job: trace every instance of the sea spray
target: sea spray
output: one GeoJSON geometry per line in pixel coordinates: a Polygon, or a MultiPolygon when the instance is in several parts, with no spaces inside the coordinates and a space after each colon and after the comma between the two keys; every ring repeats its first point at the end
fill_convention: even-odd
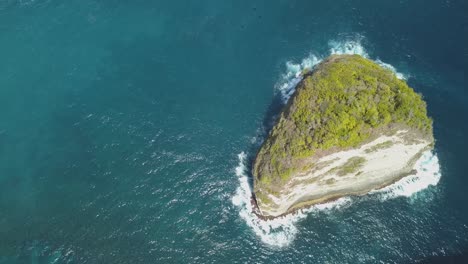
{"type": "Polygon", "coordinates": [[[393,184],[378,190],[372,191],[368,194],[376,194],[382,199],[380,200],[385,200],[401,196],[406,197],[410,197],[414,194],[432,185],[433,186],[437,185],[441,177],[440,166],[438,158],[434,153],[430,151],[426,151],[420,158],[416,163],[414,169],[417,171],[415,175],[410,175],[401,179],[393,184]]]}
{"type": "MultiPolygon", "coordinates": [[[[330,212],[351,205],[354,199],[350,197],[344,197],[331,202],[315,205],[305,209],[299,210],[295,213],[276,218],[269,220],[263,220],[253,213],[253,209],[251,203],[252,193],[246,164],[248,161],[246,153],[243,152],[238,155],[239,162],[235,170],[236,175],[239,181],[239,185],[232,199],[232,203],[239,209],[239,215],[262,241],[267,244],[272,246],[283,247],[289,245],[294,239],[298,232],[296,225],[298,221],[305,218],[312,212],[325,211],[330,212]]],[[[415,167],[417,174],[407,176],[393,184],[381,189],[370,192],[370,198],[376,198],[383,201],[397,197],[409,197],[418,192],[423,190],[432,185],[437,185],[441,177],[440,168],[437,156],[433,153],[427,150],[416,163],[415,167]]],[[[303,72],[307,70],[311,70],[325,58],[333,54],[357,54],[369,59],[369,55],[362,45],[360,39],[356,40],[340,41],[329,41],[329,53],[325,56],[319,56],[312,53],[307,57],[303,59],[301,63],[286,62],[286,73],[282,75],[275,88],[281,97],[283,104],[285,104],[294,92],[297,85],[302,79],[303,72]]],[[[406,79],[406,75],[397,71],[395,67],[376,58],[375,62],[383,67],[392,71],[400,79],[406,79]]],[[[258,141],[258,136],[252,141],[254,142],[258,141]]]]}
{"type": "Polygon", "coordinates": [[[339,55],[348,54],[357,54],[362,56],[366,58],[369,58],[369,56],[362,45],[361,42],[362,37],[361,37],[351,40],[343,41],[339,41],[333,40],[328,43],[330,50],[329,49],[330,54],[328,55],[335,54],[339,55]]]}
{"type": "Polygon", "coordinates": [[[299,210],[293,214],[289,214],[284,216],[268,220],[260,219],[253,211],[251,202],[252,194],[246,163],[248,162],[247,155],[242,151],[238,156],[239,162],[235,170],[236,175],[239,181],[239,185],[234,196],[232,198],[232,202],[239,210],[239,214],[241,217],[254,232],[265,243],[272,246],[281,247],[289,245],[294,239],[298,231],[296,224],[298,221],[307,217],[307,214],[313,211],[319,211],[337,209],[344,205],[349,204],[350,198],[346,197],[327,203],[313,206],[307,209],[299,210]]]}
{"type": "Polygon", "coordinates": [[[407,80],[407,76],[404,74],[399,72],[391,65],[387,63],[383,62],[379,59],[378,59],[374,61],[376,62],[376,63],[384,68],[385,68],[395,73],[396,77],[399,79],[403,80],[407,80]]]}
{"type": "MultiPolygon", "coordinates": [[[[286,62],[286,71],[281,77],[275,88],[281,95],[283,103],[285,104],[294,92],[297,85],[302,79],[302,73],[307,70],[311,70],[325,58],[331,55],[354,54],[360,55],[366,58],[371,59],[362,45],[360,39],[356,40],[340,41],[331,41],[328,43],[329,47],[329,53],[324,56],[321,56],[311,53],[299,63],[295,63],[290,61],[286,62]]],[[[403,80],[407,79],[406,75],[397,71],[395,67],[376,58],[375,62],[384,68],[388,69],[394,73],[396,77],[403,80]]]]}
{"type": "Polygon", "coordinates": [[[243,152],[238,155],[239,163],[235,170],[236,175],[239,181],[239,186],[236,191],[236,193],[232,199],[233,204],[238,207],[240,211],[239,214],[259,237],[260,237],[262,241],[270,245],[279,246],[279,247],[288,245],[294,238],[297,232],[297,229],[293,221],[286,219],[288,217],[264,221],[257,217],[253,212],[252,204],[251,203],[252,191],[248,181],[249,180],[246,168],[247,157],[245,153],[243,152]]]}
{"type": "MultiPolygon", "coordinates": [[[[316,205],[296,211],[295,213],[268,220],[261,219],[255,214],[251,203],[252,191],[247,170],[247,155],[242,151],[238,156],[239,162],[235,170],[236,175],[239,181],[239,185],[232,199],[232,203],[239,209],[239,215],[262,241],[270,246],[283,247],[289,245],[294,239],[298,232],[296,225],[301,220],[307,217],[310,213],[319,212],[329,212],[350,206],[354,199],[351,197],[343,197],[331,202],[316,205]]],[[[431,185],[435,186],[439,182],[441,175],[439,162],[437,156],[431,152],[427,150],[416,163],[415,168],[418,173],[405,177],[393,184],[381,189],[369,192],[369,198],[383,201],[398,197],[410,197],[414,194],[425,189],[431,185]]]]}

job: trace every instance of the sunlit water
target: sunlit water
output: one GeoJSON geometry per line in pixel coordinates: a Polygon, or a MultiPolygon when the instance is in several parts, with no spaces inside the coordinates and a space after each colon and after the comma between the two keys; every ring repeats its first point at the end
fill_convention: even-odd
{"type": "Polygon", "coordinates": [[[0,213],[0,263],[408,263],[464,253],[468,245],[468,218],[465,170],[468,127],[463,118],[468,112],[466,91],[467,51],[466,1],[323,1],[256,1],[247,3],[236,1],[144,1],[38,0],[32,1],[0,0],[0,213]],[[434,118],[435,149],[417,162],[418,174],[409,176],[386,188],[358,197],[348,197],[302,211],[298,214],[267,222],[254,218],[249,207],[251,162],[275,116],[292,93],[303,69],[312,67],[332,53],[361,54],[392,70],[426,98],[430,117],[434,118]]]}

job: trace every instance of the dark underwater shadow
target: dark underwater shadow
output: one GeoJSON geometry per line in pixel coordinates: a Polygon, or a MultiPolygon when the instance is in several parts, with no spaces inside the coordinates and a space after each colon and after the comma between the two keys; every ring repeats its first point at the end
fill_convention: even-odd
{"type": "MultiPolygon", "coordinates": [[[[266,111],[262,121],[262,126],[257,135],[257,140],[251,144],[247,152],[248,165],[247,165],[249,181],[250,186],[253,191],[253,176],[251,172],[252,170],[253,163],[260,148],[274,126],[281,113],[289,103],[289,101],[285,103],[283,96],[281,92],[277,92],[274,96],[266,111]]],[[[294,91],[290,97],[294,96],[295,90],[302,82],[305,78],[313,74],[314,70],[313,69],[309,71],[302,74],[301,79],[292,84],[288,87],[288,92],[294,91]]]]}
{"type": "Polygon", "coordinates": [[[248,147],[247,153],[247,165],[246,163],[248,181],[251,189],[253,198],[256,199],[253,191],[254,181],[254,177],[252,173],[253,165],[258,152],[275,124],[280,114],[286,105],[283,101],[282,94],[278,91],[274,96],[266,111],[261,124],[261,128],[256,136],[257,139],[248,147]]]}
{"type": "Polygon", "coordinates": [[[260,127],[256,136],[256,140],[248,147],[246,160],[247,164],[245,164],[246,168],[245,172],[248,179],[248,183],[251,191],[251,200],[252,206],[257,207],[257,200],[254,191],[254,177],[252,173],[253,165],[258,152],[269,134],[281,112],[285,106],[283,102],[281,97],[281,93],[274,94],[274,96],[266,111],[261,124],[261,129],[260,127]]]}
{"type": "Polygon", "coordinates": [[[457,255],[447,256],[432,256],[417,262],[415,263],[428,264],[453,264],[464,263],[468,263],[468,252],[464,252],[462,253],[457,255]]]}

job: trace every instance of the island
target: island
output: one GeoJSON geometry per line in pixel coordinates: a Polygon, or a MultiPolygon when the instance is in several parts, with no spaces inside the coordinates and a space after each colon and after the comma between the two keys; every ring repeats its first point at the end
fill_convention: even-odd
{"type": "Polygon", "coordinates": [[[371,60],[358,55],[332,55],[323,61],[312,70],[302,73],[303,78],[281,112],[268,136],[260,148],[253,162],[252,171],[254,180],[253,201],[255,203],[256,213],[266,218],[273,218],[294,212],[299,209],[347,196],[364,194],[391,184],[415,172],[414,165],[424,152],[434,147],[432,120],[427,114],[426,104],[421,95],[408,86],[406,82],[397,78],[395,73],[371,60]]]}

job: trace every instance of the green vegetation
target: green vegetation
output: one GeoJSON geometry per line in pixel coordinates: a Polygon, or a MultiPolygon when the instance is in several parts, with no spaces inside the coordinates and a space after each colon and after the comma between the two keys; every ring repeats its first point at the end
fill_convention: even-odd
{"type": "Polygon", "coordinates": [[[393,145],[393,141],[389,140],[375,145],[367,149],[365,149],[365,153],[370,153],[378,151],[376,150],[385,149],[391,147],[393,145]]]}
{"type": "Polygon", "coordinates": [[[344,175],[353,173],[358,172],[359,168],[360,170],[366,161],[367,160],[363,157],[356,156],[351,158],[346,161],[346,163],[339,167],[335,167],[329,171],[337,174],[336,175],[340,176],[344,176],[344,175]]]}
{"type": "MultiPolygon", "coordinates": [[[[393,72],[378,65],[374,62],[357,55],[341,55],[332,57],[322,63],[298,85],[297,90],[285,109],[260,150],[254,165],[254,174],[264,186],[274,183],[285,183],[298,168],[304,168],[305,160],[310,157],[319,150],[326,150],[333,147],[342,148],[356,147],[368,139],[374,130],[392,124],[402,124],[418,130],[427,135],[432,135],[432,120],[427,116],[426,105],[421,96],[418,94],[403,81],[398,79],[393,72]]],[[[353,168],[347,168],[343,171],[351,170],[359,164],[353,164],[353,168]]]]}
{"type": "Polygon", "coordinates": [[[256,197],[257,201],[258,201],[264,204],[271,204],[272,202],[270,198],[265,194],[261,193],[257,193],[259,194],[256,194],[256,197]]]}
{"type": "Polygon", "coordinates": [[[336,181],[334,178],[330,178],[326,180],[325,183],[325,184],[330,185],[334,184],[336,181]]]}

